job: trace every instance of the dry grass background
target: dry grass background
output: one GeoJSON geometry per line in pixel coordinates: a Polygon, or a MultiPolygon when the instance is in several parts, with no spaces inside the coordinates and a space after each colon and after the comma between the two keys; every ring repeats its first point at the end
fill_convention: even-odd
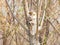
{"type": "MultiPolygon", "coordinates": [[[[29,45],[29,36],[28,36],[26,31],[25,30],[19,23],[19,22],[16,21],[16,18],[15,20],[11,13],[11,11],[10,11],[8,6],[7,5],[6,1],[4,0],[0,0],[0,31],[4,32],[2,34],[3,45],[29,45]]],[[[50,0],[46,1],[50,3],[47,4],[46,13],[46,18],[43,20],[45,20],[43,26],[44,27],[46,27],[46,22],[47,24],[46,20],[48,19],[50,21],[49,24],[49,30],[48,28],[49,32],[48,37],[45,36],[46,32],[46,28],[45,28],[39,32],[39,34],[42,38],[42,45],[60,45],[60,8],[59,10],[60,6],[60,1],[58,0],[50,0]]],[[[14,3],[12,0],[9,0],[8,3],[13,13],[16,13],[16,15],[15,15],[17,19],[19,19],[20,22],[27,28],[25,20],[25,16],[23,6],[23,1],[21,0],[15,0],[15,3],[16,8],[12,8],[14,7],[13,3],[14,3]],[[17,11],[15,10],[17,7],[17,11]],[[10,2],[11,1],[13,2],[10,2]]],[[[42,1],[39,0],[40,1],[40,3],[39,4],[41,9],[39,9],[39,15],[40,13],[39,18],[39,22],[38,22],[40,25],[40,20],[41,20],[43,13],[44,8],[43,10],[44,6],[44,0],[40,0],[42,1]],[[41,2],[42,2],[42,4],[40,4],[41,2]]],[[[32,11],[33,9],[36,13],[37,9],[37,6],[36,8],[37,4],[36,0],[33,0],[32,11]]],[[[32,0],[30,0],[28,1],[29,7],[31,3],[30,1],[32,0]]],[[[30,9],[31,7],[28,8],[30,9]]],[[[1,42],[0,44],[1,45],[1,42]]]]}

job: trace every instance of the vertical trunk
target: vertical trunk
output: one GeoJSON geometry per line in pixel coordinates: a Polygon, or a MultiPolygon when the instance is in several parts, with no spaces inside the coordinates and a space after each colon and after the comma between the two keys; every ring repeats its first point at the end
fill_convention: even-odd
{"type": "Polygon", "coordinates": [[[3,45],[3,39],[1,39],[3,36],[2,34],[4,33],[0,30],[0,41],[0,45],[3,45]]]}
{"type": "Polygon", "coordinates": [[[29,8],[30,6],[30,12],[32,9],[32,1],[34,0],[30,0],[30,4],[29,8]]]}
{"type": "Polygon", "coordinates": [[[45,37],[44,45],[47,45],[47,41],[49,33],[49,24],[48,19],[46,22],[46,26],[45,37]]]}
{"type": "MultiPolygon", "coordinates": [[[[48,19],[47,19],[45,25],[46,23],[46,27],[44,36],[44,40],[43,45],[47,45],[47,41],[49,32],[49,24],[48,19]]],[[[48,1],[46,0],[45,1],[45,7],[46,11],[47,9],[48,3],[47,5],[48,1]]],[[[46,12],[45,11],[46,19],[47,17],[49,14],[50,13],[46,12]]]]}
{"type": "Polygon", "coordinates": [[[3,41],[3,45],[7,45],[7,40],[6,35],[4,30],[3,34],[4,32],[3,38],[4,36],[3,41]]]}
{"type": "Polygon", "coordinates": [[[46,37],[48,37],[49,31],[49,23],[47,19],[46,24],[46,37]]]}
{"type": "Polygon", "coordinates": [[[5,37],[3,40],[3,45],[6,45],[7,39],[5,37]]]}
{"type": "Polygon", "coordinates": [[[26,23],[29,30],[29,36],[28,34],[29,37],[30,45],[33,45],[31,40],[32,40],[30,32],[30,26],[28,21],[26,20],[28,20],[27,17],[29,9],[28,11],[28,5],[27,0],[23,0],[24,9],[25,15],[26,23]]]}
{"type": "Polygon", "coordinates": [[[36,36],[38,33],[38,0],[37,1],[37,20],[36,18],[37,22],[37,26],[36,29],[37,27],[36,32],[36,36]]]}
{"type": "MultiPolygon", "coordinates": [[[[12,1],[13,7],[12,6],[13,9],[13,14],[16,15],[15,8],[15,2],[16,1],[12,0],[13,2],[12,1]]],[[[13,16],[13,23],[15,23],[14,18],[13,16]]]]}

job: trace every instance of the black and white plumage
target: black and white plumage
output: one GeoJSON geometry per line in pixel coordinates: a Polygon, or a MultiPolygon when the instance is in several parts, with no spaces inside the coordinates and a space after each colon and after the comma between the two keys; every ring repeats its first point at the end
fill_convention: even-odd
{"type": "Polygon", "coordinates": [[[36,26],[37,22],[36,23],[37,19],[36,21],[37,16],[35,12],[31,11],[30,13],[29,11],[28,19],[31,26],[31,31],[29,32],[33,35],[35,35],[36,31],[36,30],[37,24],[36,26]]]}

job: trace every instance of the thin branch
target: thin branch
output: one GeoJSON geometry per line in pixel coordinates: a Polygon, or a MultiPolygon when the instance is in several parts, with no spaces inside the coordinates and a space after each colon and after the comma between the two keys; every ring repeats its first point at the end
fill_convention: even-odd
{"type": "Polygon", "coordinates": [[[27,0],[23,0],[24,11],[25,15],[26,22],[28,29],[29,27],[28,23],[30,23],[26,20],[29,20],[27,18],[29,9],[28,11],[28,5],[27,0]]]}
{"type": "Polygon", "coordinates": [[[15,39],[13,38],[14,34],[10,37],[12,37],[10,41],[9,45],[11,45],[12,41],[12,39],[15,39]]]}
{"type": "Polygon", "coordinates": [[[6,34],[8,34],[6,37],[6,35],[1,38],[0,39],[0,40],[5,38],[9,38],[8,37],[11,33],[13,30],[12,30],[6,34]]]}
{"type": "Polygon", "coordinates": [[[22,36],[26,41],[31,42],[27,39],[18,31],[18,34],[22,36]]]}
{"type": "Polygon", "coordinates": [[[37,5],[33,0],[32,3],[36,8],[37,6],[37,5]]]}
{"type": "Polygon", "coordinates": [[[48,21],[52,26],[57,33],[59,33],[59,36],[60,34],[60,32],[57,30],[59,29],[56,29],[52,23],[48,20],[48,21]]]}
{"type": "Polygon", "coordinates": [[[9,9],[9,11],[14,19],[16,19],[19,24],[25,29],[28,35],[29,35],[29,29],[28,29],[20,22],[18,18],[15,17],[17,16],[14,16],[9,5],[8,4],[7,0],[5,0],[7,5],[9,9]]]}

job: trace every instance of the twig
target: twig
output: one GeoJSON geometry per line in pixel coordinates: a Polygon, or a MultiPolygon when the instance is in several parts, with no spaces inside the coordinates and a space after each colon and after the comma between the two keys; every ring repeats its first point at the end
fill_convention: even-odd
{"type": "Polygon", "coordinates": [[[52,26],[57,33],[59,33],[60,36],[60,33],[54,26],[47,18],[48,21],[52,26]]]}
{"type": "Polygon", "coordinates": [[[18,34],[22,36],[26,41],[31,42],[27,39],[18,31],[18,34]]]}
{"type": "Polygon", "coordinates": [[[25,29],[28,35],[29,35],[29,31],[28,30],[30,29],[28,29],[20,22],[18,18],[15,17],[17,16],[14,16],[9,5],[8,4],[7,0],[5,0],[10,12],[14,19],[16,19],[19,24],[25,29]]]}

